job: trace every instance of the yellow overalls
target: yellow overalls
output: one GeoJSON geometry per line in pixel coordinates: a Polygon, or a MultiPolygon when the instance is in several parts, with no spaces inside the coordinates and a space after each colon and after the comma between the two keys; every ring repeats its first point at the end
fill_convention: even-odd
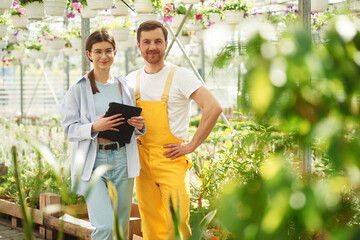
{"type": "Polygon", "coordinates": [[[170,210],[170,195],[176,210],[177,208],[178,196],[180,196],[180,230],[182,239],[188,239],[191,234],[189,223],[189,192],[188,169],[191,165],[185,155],[173,160],[162,154],[167,150],[163,146],[167,144],[184,142],[173,135],[169,127],[167,111],[167,101],[169,97],[169,91],[173,76],[178,67],[174,67],[168,76],[162,96],[160,101],[142,101],[140,95],[140,78],[141,70],[137,73],[135,94],[137,102],[137,106],[143,108],[142,115],[145,119],[146,130],[146,134],[139,137],[141,144],[139,147],[140,161],[141,167],[140,176],[136,178],[136,188],[137,198],[141,216],[143,236],[145,240],[166,240],[174,238],[174,228],[170,210]]]}

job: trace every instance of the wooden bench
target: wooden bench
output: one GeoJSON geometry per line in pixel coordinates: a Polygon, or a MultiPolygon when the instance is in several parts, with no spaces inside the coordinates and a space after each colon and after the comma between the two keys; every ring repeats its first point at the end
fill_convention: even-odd
{"type": "MultiPolygon", "coordinates": [[[[88,219],[87,209],[86,205],[65,206],[64,213],[66,214],[60,218],[60,213],[61,199],[59,195],[48,193],[44,193],[39,195],[39,209],[28,208],[28,212],[32,212],[33,222],[38,228],[34,233],[35,236],[45,239],[57,239],[58,231],[61,231],[67,234],[83,239],[91,239],[91,234],[94,228],[90,223],[88,219]],[[54,209],[50,213],[46,213],[45,210],[47,211],[52,208],[54,209]]],[[[0,219],[1,223],[10,227],[21,230],[23,217],[20,204],[0,199],[0,213],[10,217],[11,223],[0,219]]],[[[129,224],[129,240],[142,239],[141,226],[141,221],[137,203],[132,203],[129,224]]]]}
{"type": "MultiPolygon", "coordinates": [[[[56,239],[57,235],[57,231],[61,230],[65,233],[71,235],[84,239],[91,239],[91,234],[94,229],[90,224],[88,217],[86,204],[82,204],[84,205],[66,206],[64,211],[66,216],[61,217],[59,212],[52,213],[44,216],[44,228],[40,232],[45,239],[56,239]]],[[[129,235],[128,239],[133,240],[133,236],[140,237],[140,240],[142,235],[141,230],[141,220],[139,211],[137,203],[133,203],[131,207],[130,217],[129,224],[129,235]]],[[[59,195],[49,193],[45,193],[40,195],[39,204],[41,209],[45,209],[52,205],[61,205],[61,200],[59,195]]]]}

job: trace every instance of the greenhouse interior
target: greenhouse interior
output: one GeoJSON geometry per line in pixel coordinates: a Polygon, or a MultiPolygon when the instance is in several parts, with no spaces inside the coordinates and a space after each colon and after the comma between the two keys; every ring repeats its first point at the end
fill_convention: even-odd
{"type": "MultiPolygon", "coordinates": [[[[0,156],[0,239],[112,239],[149,240],[166,239],[223,240],[227,239],[250,240],[286,239],[347,240],[360,240],[360,121],[360,0],[0,0],[0,156]],[[109,129],[95,130],[95,123],[111,117],[102,117],[86,122],[89,115],[74,96],[73,104],[81,105],[75,114],[79,117],[69,126],[64,111],[75,109],[67,99],[82,79],[91,82],[90,73],[96,73],[100,63],[89,61],[92,52],[85,50],[88,37],[96,31],[108,31],[113,37],[117,47],[109,52],[114,56],[110,75],[128,80],[133,72],[151,65],[143,55],[142,44],[137,35],[141,23],[154,19],[167,29],[168,37],[163,60],[176,66],[182,72],[201,83],[201,89],[208,94],[205,100],[194,94],[186,97],[189,101],[188,123],[183,131],[186,139],[179,140],[172,127],[170,109],[165,114],[165,128],[183,149],[204,136],[195,147],[175,155],[191,165],[185,170],[189,204],[188,219],[183,221],[182,203],[169,200],[163,203],[166,234],[163,238],[156,235],[160,231],[155,228],[162,220],[152,219],[142,200],[142,175],[146,170],[144,152],[156,137],[166,138],[152,131],[161,128],[147,120],[148,112],[144,105],[138,125],[126,124],[132,128],[131,143],[113,142],[118,150],[126,147],[125,159],[138,159],[140,175],[132,178],[134,188],[130,193],[130,206],[123,212],[117,209],[117,200],[124,198],[111,181],[105,182],[111,211],[106,218],[111,219],[109,238],[95,236],[102,231],[95,225],[95,214],[90,204],[91,189],[95,186],[91,181],[107,174],[105,167],[91,169],[92,179],[74,179],[72,165],[83,164],[85,174],[86,163],[80,163],[72,158],[77,147],[88,148],[83,160],[87,162],[91,151],[98,162],[100,144],[106,153],[113,152],[105,148],[109,142],[97,142],[100,137],[92,135],[109,129]],[[212,125],[208,113],[217,107],[206,107],[215,101],[222,109],[212,125]],[[76,125],[89,125],[87,136],[71,136],[76,125]],[[76,191],[84,181],[89,186],[84,195],[76,191]],[[189,235],[184,234],[184,223],[189,229],[189,235]],[[131,154],[130,147],[137,148],[131,154]]],[[[157,202],[151,195],[145,202],[157,202]]],[[[138,97],[132,106],[140,106],[138,97]]],[[[108,56],[108,50],[99,52],[108,56]]]]}

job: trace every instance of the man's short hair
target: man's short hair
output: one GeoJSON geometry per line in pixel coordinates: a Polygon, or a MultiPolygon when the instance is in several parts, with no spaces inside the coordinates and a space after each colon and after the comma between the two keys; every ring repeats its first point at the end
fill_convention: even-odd
{"type": "Polygon", "coordinates": [[[149,20],[140,24],[140,25],[137,31],[137,42],[141,43],[140,42],[141,32],[144,31],[149,31],[154,30],[158,28],[161,28],[163,32],[165,40],[166,42],[167,40],[168,32],[167,30],[161,22],[154,20],[149,20]]]}

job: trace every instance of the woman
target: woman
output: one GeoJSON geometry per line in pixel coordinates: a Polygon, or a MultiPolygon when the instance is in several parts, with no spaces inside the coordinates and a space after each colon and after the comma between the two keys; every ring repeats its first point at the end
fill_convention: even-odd
{"type": "Polygon", "coordinates": [[[134,178],[139,175],[140,166],[135,134],[139,135],[144,134],[144,117],[131,117],[127,122],[136,128],[129,143],[113,142],[107,139],[97,137],[99,132],[110,130],[119,131],[116,126],[125,123],[120,114],[109,117],[104,116],[110,101],[135,106],[134,91],[127,85],[125,77],[121,76],[117,77],[111,75],[110,71],[116,54],[116,45],[112,35],[106,31],[95,31],[88,38],[86,42],[86,53],[88,58],[93,64],[94,69],[84,76],[69,89],[61,104],[64,131],[68,140],[72,142],[71,171],[72,187],[73,191],[85,196],[91,224],[96,228],[92,234],[92,239],[104,240],[113,238],[113,210],[106,181],[111,181],[117,189],[118,197],[118,204],[117,209],[120,223],[123,229],[124,237],[127,238],[128,221],[130,212],[134,178]],[[109,166],[109,169],[104,166],[109,166]]]}

